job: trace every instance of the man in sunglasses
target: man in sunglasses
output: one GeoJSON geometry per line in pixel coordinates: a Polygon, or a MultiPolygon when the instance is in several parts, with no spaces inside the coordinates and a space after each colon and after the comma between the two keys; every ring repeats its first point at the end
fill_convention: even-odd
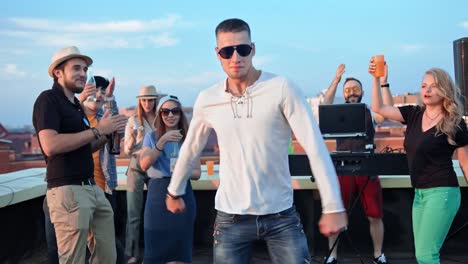
{"type": "MultiPolygon", "coordinates": [[[[373,243],[374,255],[373,263],[387,263],[385,255],[382,253],[383,237],[384,239],[383,212],[382,190],[378,176],[370,180],[369,176],[338,176],[339,179],[343,201],[349,213],[353,203],[351,198],[357,194],[361,194],[360,199],[363,209],[369,221],[371,238],[373,243]]],[[[373,120],[369,109],[366,109],[366,115],[365,117],[367,125],[366,138],[345,138],[336,140],[336,151],[342,151],[362,152],[367,151],[366,145],[373,144],[375,132],[373,120]]],[[[361,82],[357,79],[351,77],[346,79],[343,85],[343,96],[346,103],[360,103],[364,94],[361,82]]],[[[338,65],[335,77],[325,94],[322,103],[329,104],[333,103],[338,85],[345,70],[345,64],[338,65]]],[[[384,101],[384,104],[393,104],[387,81],[387,68],[386,66],[385,75],[380,79],[384,101]]],[[[338,235],[332,235],[329,239],[329,247],[334,249],[331,254],[327,259],[327,263],[337,263],[337,251],[338,243],[335,244],[338,235]]]]}
{"type": "Polygon", "coordinates": [[[252,59],[256,52],[256,47],[251,40],[250,29],[247,23],[239,19],[227,19],[219,24],[215,30],[217,45],[215,51],[227,78],[200,93],[195,103],[193,115],[186,142],[182,147],[168,190],[166,201],[167,209],[175,213],[184,211],[185,205],[182,199],[190,171],[204,147],[212,129],[216,130],[221,156],[219,176],[220,181],[215,200],[217,214],[214,231],[214,263],[249,263],[252,250],[252,241],[261,240],[266,242],[273,263],[312,263],[301,221],[293,205],[293,191],[288,162],[288,148],[292,130],[308,155],[311,168],[320,189],[323,212],[319,225],[321,232],[327,236],[340,232],[347,226],[347,216],[341,199],[337,177],[330,157],[312,113],[301,91],[286,78],[256,69],[252,64],[252,59]]]}

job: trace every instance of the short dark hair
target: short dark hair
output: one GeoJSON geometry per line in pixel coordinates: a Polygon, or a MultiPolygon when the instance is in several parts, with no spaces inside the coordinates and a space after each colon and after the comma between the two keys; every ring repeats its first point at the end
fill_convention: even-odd
{"type": "Polygon", "coordinates": [[[357,81],[355,82],[359,83],[360,87],[363,88],[362,84],[358,79],[351,77],[347,77],[349,78],[346,78],[343,84],[343,86],[349,81],[357,81]]]}
{"type": "Polygon", "coordinates": [[[65,65],[68,60],[66,60],[62,62],[55,67],[52,72],[53,74],[54,83],[56,83],[58,81],[58,77],[55,75],[54,71],[56,70],[60,70],[64,71],[64,69],[65,65]]]}
{"type": "Polygon", "coordinates": [[[232,19],[227,19],[221,22],[216,28],[215,33],[216,37],[217,37],[219,33],[228,32],[238,32],[247,31],[248,33],[249,38],[251,37],[251,33],[249,25],[244,21],[240,19],[236,18],[230,18],[232,19]]]}
{"type": "Polygon", "coordinates": [[[100,87],[105,90],[108,86],[109,85],[109,81],[105,78],[100,76],[94,76],[96,84],[96,88],[100,87]]]}

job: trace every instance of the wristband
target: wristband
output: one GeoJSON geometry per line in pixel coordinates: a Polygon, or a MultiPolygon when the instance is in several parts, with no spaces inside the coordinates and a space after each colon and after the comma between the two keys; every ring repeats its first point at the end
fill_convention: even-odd
{"type": "Polygon", "coordinates": [[[166,194],[167,197],[173,200],[177,200],[181,198],[181,196],[174,195],[172,194],[168,191],[166,194]]]}
{"type": "Polygon", "coordinates": [[[94,127],[91,127],[91,131],[93,132],[95,139],[99,139],[101,136],[101,135],[98,129],[94,127]]]}
{"type": "Polygon", "coordinates": [[[380,87],[382,88],[386,88],[384,87],[389,88],[390,87],[389,83],[384,83],[386,84],[381,84],[380,87]]]}
{"type": "Polygon", "coordinates": [[[113,95],[109,97],[105,97],[104,100],[106,102],[110,102],[115,100],[115,98],[113,95]]]}
{"type": "Polygon", "coordinates": [[[163,150],[158,148],[156,143],[155,145],[155,149],[159,151],[159,152],[163,152],[163,150]]]}

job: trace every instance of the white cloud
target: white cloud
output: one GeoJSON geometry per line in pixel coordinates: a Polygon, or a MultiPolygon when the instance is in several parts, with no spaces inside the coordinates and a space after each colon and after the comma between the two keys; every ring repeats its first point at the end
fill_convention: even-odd
{"type": "Polygon", "coordinates": [[[305,45],[301,43],[297,43],[293,42],[294,43],[288,43],[288,46],[293,49],[295,49],[309,53],[318,53],[321,51],[320,48],[312,46],[305,45]]]}
{"type": "Polygon", "coordinates": [[[17,55],[28,55],[32,53],[32,51],[31,50],[23,49],[12,49],[8,51],[11,53],[17,55]]]}
{"type": "Polygon", "coordinates": [[[10,18],[9,20],[14,24],[19,27],[26,29],[42,31],[61,32],[90,33],[102,33],[143,32],[165,30],[174,26],[181,20],[181,17],[177,15],[169,15],[163,18],[151,20],[148,21],[136,20],[110,21],[93,23],[73,22],[58,20],[54,20],[31,18],[10,18]]]}
{"type": "Polygon", "coordinates": [[[90,39],[86,38],[80,38],[79,36],[67,34],[41,34],[37,33],[35,37],[30,38],[31,41],[36,44],[41,46],[45,46],[60,47],[74,45],[81,47],[90,39]]]}
{"type": "Polygon", "coordinates": [[[257,67],[261,67],[266,65],[270,63],[274,59],[270,56],[254,56],[253,59],[253,64],[257,67]]]}
{"type": "Polygon", "coordinates": [[[15,64],[6,64],[2,67],[1,72],[2,77],[6,78],[7,79],[12,79],[23,78],[26,76],[26,72],[19,70],[17,65],[15,64]]]}
{"type": "Polygon", "coordinates": [[[0,50],[0,65],[3,64],[10,63],[13,61],[17,61],[19,57],[23,58],[27,56],[28,55],[32,54],[32,50],[19,48],[11,48],[1,47],[0,50]]]}
{"type": "Polygon", "coordinates": [[[168,32],[164,32],[158,36],[151,36],[147,38],[151,41],[150,42],[157,46],[173,46],[177,44],[179,40],[171,36],[168,32]]]}
{"type": "Polygon", "coordinates": [[[35,32],[19,30],[0,30],[0,34],[6,36],[10,37],[25,38],[31,38],[37,35],[35,32]]]}
{"type": "Polygon", "coordinates": [[[424,46],[419,44],[402,44],[404,45],[400,45],[399,48],[402,52],[409,53],[415,53],[420,51],[424,49],[424,46]]]}
{"type": "Polygon", "coordinates": [[[157,86],[166,87],[185,87],[186,89],[190,89],[197,86],[202,86],[204,89],[220,80],[226,76],[222,72],[216,71],[207,71],[194,75],[189,75],[191,76],[186,75],[178,76],[168,76],[164,78],[158,78],[155,82],[157,86]]]}
{"type": "Polygon", "coordinates": [[[109,79],[110,78],[114,77],[114,73],[111,69],[103,68],[95,68],[93,65],[91,68],[93,72],[93,75],[97,76],[101,76],[109,79]]]}
{"type": "Polygon", "coordinates": [[[73,45],[85,49],[133,49],[142,48],[146,46],[165,47],[173,46],[179,43],[178,39],[167,32],[158,33],[151,36],[141,35],[126,35],[110,33],[111,34],[105,34],[71,33],[45,32],[47,33],[37,32],[30,32],[0,31],[0,35],[4,35],[10,37],[14,37],[24,39],[31,43],[44,47],[54,47],[54,48],[73,45]]]}
{"type": "Polygon", "coordinates": [[[31,18],[10,18],[9,20],[15,27],[11,29],[0,30],[0,36],[4,36],[23,39],[33,44],[45,47],[61,47],[71,45],[75,45],[87,49],[137,49],[149,46],[154,47],[167,47],[177,45],[179,40],[172,31],[178,26],[186,27],[187,23],[182,22],[182,18],[177,15],[169,15],[159,19],[149,20],[150,21],[138,20],[108,21],[93,23],[74,22],[58,20],[54,20],[31,18]]]}
{"type": "Polygon", "coordinates": [[[468,29],[468,21],[465,21],[459,24],[463,27],[463,28],[468,29]]]}

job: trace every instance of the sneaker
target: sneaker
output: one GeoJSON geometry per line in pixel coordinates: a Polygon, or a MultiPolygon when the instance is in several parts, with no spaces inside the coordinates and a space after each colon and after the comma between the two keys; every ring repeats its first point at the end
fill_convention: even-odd
{"type": "Polygon", "coordinates": [[[336,258],[332,256],[328,257],[328,258],[326,262],[326,264],[336,264],[338,263],[336,258]]]}
{"type": "Polygon", "coordinates": [[[387,261],[385,256],[383,253],[378,257],[373,259],[373,264],[387,264],[387,261]]]}
{"type": "Polygon", "coordinates": [[[138,258],[134,257],[130,257],[128,260],[127,264],[137,264],[138,262],[138,258]]]}

